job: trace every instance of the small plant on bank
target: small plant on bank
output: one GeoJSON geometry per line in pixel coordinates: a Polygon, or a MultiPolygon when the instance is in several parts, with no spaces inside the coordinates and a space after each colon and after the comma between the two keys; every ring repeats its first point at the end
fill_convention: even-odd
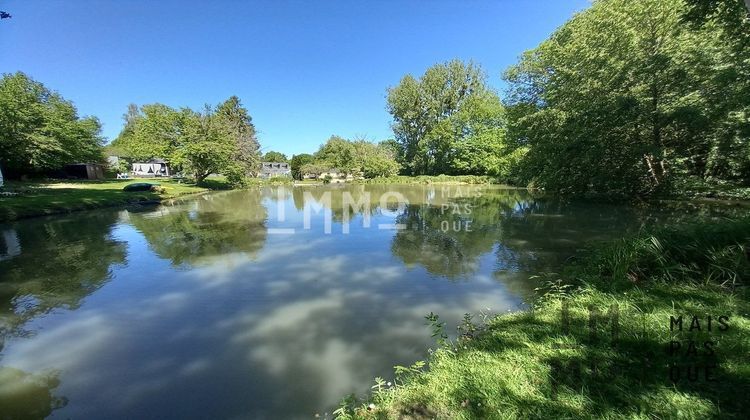
{"type": "Polygon", "coordinates": [[[440,322],[437,314],[430,312],[425,318],[430,326],[432,331],[431,337],[435,339],[438,346],[441,347],[446,347],[448,343],[448,337],[445,331],[445,322],[440,322]]]}
{"type": "Polygon", "coordinates": [[[463,319],[461,323],[457,328],[459,335],[459,341],[469,341],[473,339],[481,331],[481,327],[473,323],[474,315],[469,313],[465,313],[463,319]]]}

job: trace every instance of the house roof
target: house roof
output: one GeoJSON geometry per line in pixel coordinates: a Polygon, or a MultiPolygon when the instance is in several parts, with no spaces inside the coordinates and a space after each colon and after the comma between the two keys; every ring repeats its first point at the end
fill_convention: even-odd
{"type": "Polygon", "coordinates": [[[289,163],[269,162],[262,162],[261,173],[285,172],[290,171],[290,167],[289,163]]]}

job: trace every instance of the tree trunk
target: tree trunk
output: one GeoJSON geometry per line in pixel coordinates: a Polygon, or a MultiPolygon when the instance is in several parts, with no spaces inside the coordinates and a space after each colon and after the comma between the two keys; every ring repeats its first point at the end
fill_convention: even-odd
{"type": "Polygon", "coordinates": [[[210,173],[208,173],[196,172],[195,175],[196,183],[200,183],[204,181],[210,173]]]}
{"type": "Polygon", "coordinates": [[[661,177],[656,168],[654,162],[653,155],[649,154],[644,154],[644,158],[646,162],[653,182],[654,182],[655,186],[659,186],[661,181],[661,177]]]}

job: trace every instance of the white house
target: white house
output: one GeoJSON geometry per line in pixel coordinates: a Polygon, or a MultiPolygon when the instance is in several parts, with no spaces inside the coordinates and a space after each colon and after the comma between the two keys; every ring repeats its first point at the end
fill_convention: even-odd
{"type": "Polygon", "coordinates": [[[138,162],[132,164],[132,172],[134,176],[149,177],[167,177],[171,175],[169,166],[163,159],[152,159],[147,162],[138,162]]]}
{"type": "Polygon", "coordinates": [[[289,163],[266,162],[262,162],[261,169],[259,175],[260,178],[269,178],[281,176],[291,176],[291,169],[289,163]]]}

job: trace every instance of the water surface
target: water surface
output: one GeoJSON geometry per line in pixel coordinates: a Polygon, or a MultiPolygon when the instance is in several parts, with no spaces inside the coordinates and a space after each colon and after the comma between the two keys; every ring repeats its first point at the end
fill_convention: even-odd
{"type": "Polygon", "coordinates": [[[0,410],[14,418],[308,418],[331,411],[344,394],[367,392],[375,376],[391,378],[394,364],[406,365],[423,358],[432,341],[423,316],[437,312],[453,330],[464,313],[516,311],[534,298],[535,274],[555,270],[580,247],[650,225],[695,215],[697,211],[707,216],[724,211],[716,208],[665,209],[585,204],[566,204],[517,190],[463,186],[372,186],[280,187],[214,193],[180,203],[140,209],[95,211],[0,225],[0,410]],[[362,206],[355,210],[345,210],[351,201],[362,206]]]}

